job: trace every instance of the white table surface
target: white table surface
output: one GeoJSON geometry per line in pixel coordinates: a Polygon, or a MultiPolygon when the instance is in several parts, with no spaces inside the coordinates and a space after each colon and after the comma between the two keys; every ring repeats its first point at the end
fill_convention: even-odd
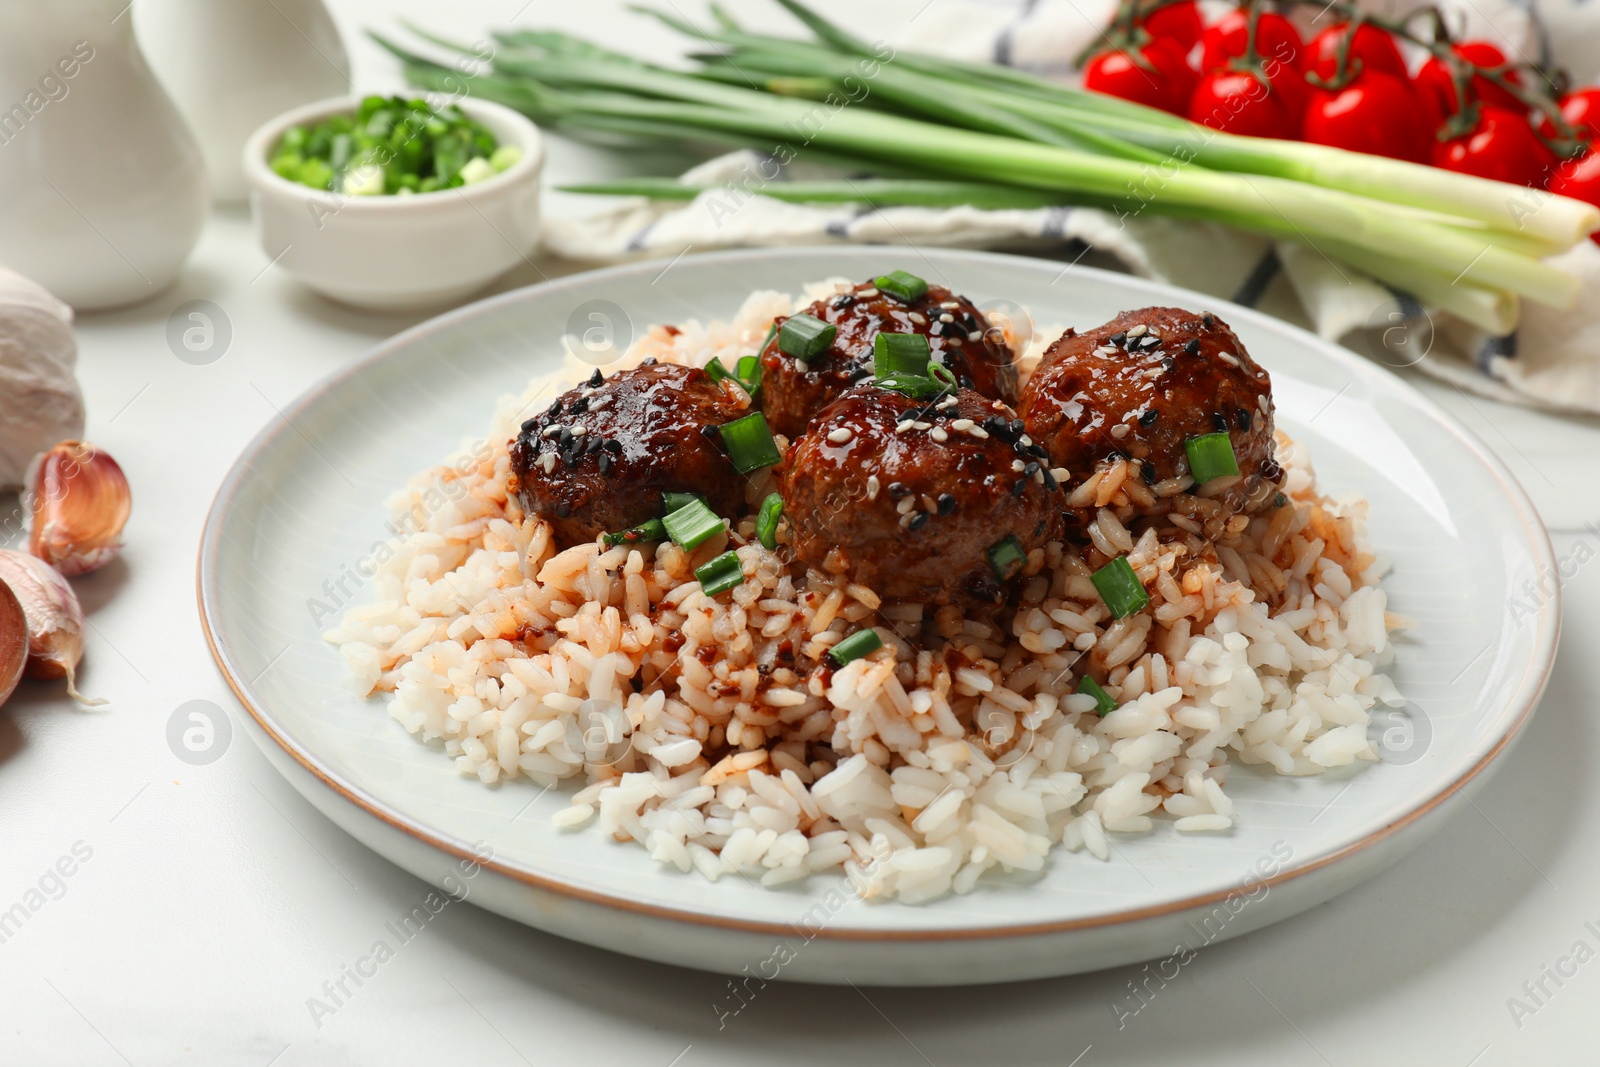
{"type": "MultiPolygon", "coordinates": [[[[1548,694],[1521,744],[1470,808],[1409,859],[1333,902],[1259,933],[1207,948],[1121,1028],[1112,1005],[1140,975],[1137,967],[1012,986],[941,990],[864,990],[772,985],[719,1028],[726,978],[627,959],[543,935],[472,907],[451,907],[330,1016],[316,1021],[307,1005],[429,888],[342,834],[283,782],[238,728],[220,760],[192,767],[168,747],[167,721],[182,703],[206,699],[241,715],[208,656],[195,612],[194,569],[199,531],[215,487],[244,443],[304,388],[422,316],[373,316],[331,306],[267,265],[243,212],[215,213],[178,286],[129,311],[83,316],[77,324],[92,438],[121,459],[137,500],[123,561],[77,583],[91,618],[82,690],[114,698],[109,709],[77,711],[53,685],[26,684],[0,714],[0,913],[22,901],[62,856],[89,854],[17,930],[0,941],[0,1064],[400,1065],[472,1062],[479,1065],[574,1062],[652,1067],[746,1062],[916,1064],[1414,1064],[1594,1063],[1600,950],[1600,730],[1594,712],[1600,692],[1600,566],[1579,565],[1564,586],[1565,638],[1548,694]],[[177,360],[164,339],[169,313],[192,298],[214,301],[231,321],[232,343],[220,360],[202,367],[177,360]]],[[[1563,558],[1598,555],[1600,424],[1524,411],[1418,381],[1507,460],[1540,507],[1563,558]]],[[[403,13],[462,36],[510,21],[522,0],[389,4],[336,3],[362,90],[396,84],[394,67],[357,33],[403,13]]],[[[675,48],[669,37],[613,2],[530,3],[520,22],[566,25],[624,48],[675,48]]],[[[626,171],[615,156],[557,141],[548,172],[554,180],[626,171]]],[[[825,6],[859,13],[886,36],[916,13],[922,0],[825,6]]],[[[504,280],[508,289],[575,268],[541,261],[504,280]]]]}

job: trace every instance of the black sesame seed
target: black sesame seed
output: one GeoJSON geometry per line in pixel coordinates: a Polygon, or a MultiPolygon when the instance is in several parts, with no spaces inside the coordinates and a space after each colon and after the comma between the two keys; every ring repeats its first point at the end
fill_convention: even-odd
{"type": "Polygon", "coordinates": [[[1222,414],[1218,412],[1212,412],[1212,422],[1217,432],[1225,433],[1229,430],[1229,426],[1226,417],[1222,414]]]}
{"type": "Polygon", "coordinates": [[[598,437],[588,437],[587,440],[586,452],[590,454],[599,452],[603,447],[604,442],[598,437]]]}
{"type": "Polygon", "coordinates": [[[1035,461],[1027,463],[1024,468],[1024,475],[1030,477],[1041,469],[1039,463],[1035,461]]]}
{"type": "Polygon", "coordinates": [[[530,418],[521,423],[520,428],[520,432],[524,434],[528,434],[538,425],[538,418],[530,418]]]}
{"type": "Polygon", "coordinates": [[[570,506],[564,503],[556,505],[555,511],[557,516],[564,519],[570,516],[571,512],[570,506]]]}
{"type": "Polygon", "coordinates": [[[1192,339],[1184,344],[1183,349],[1188,355],[1197,355],[1200,349],[1200,345],[1198,339],[1192,339]]]}
{"type": "Polygon", "coordinates": [[[856,297],[853,294],[847,293],[838,296],[833,303],[833,307],[837,309],[845,309],[853,306],[856,301],[856,297]]]}
{"type": "Polygon", "coordinates": [[[1120,346],[1124,344],[1127,338],[1126,333],[1120,331],[1110,336],[1109,343],[1114,346],[1120,346]]]}
{"type": "Polygon", "coordinates": [[[1038,538],[1043,535],[1045,528],[1045,521],[1041,520],[1036,526],[1033,537],[1038,538]]]}
{"type": "Polygon", "coordinates": [[[1172,357],[1166,357],[1162,359],[1163,369],[1169,371],[1173,368],[1175,361],[1172,357]]]}
{"type": "Polygon", "coordinates": [[[708,438],[716,438],[720,433],[720,427],[714,424],[707,423],[702,425],[700,432],[708,438]]]}
{"type": "Polygon", "coordinates": [[[573,439],[573,435],[570,429],[566,425],[558,428],[557,440],[559,446],[565,446],[573,439]]]}
{"type": "Polygon", "coordinates": [[[1145,484],[1153,486],[1157,481],[1157,476],[1154,467],[1147,463],[1142,463],[1140,471],[1141,477],[1145,484]]]}
{"type": "Polygon", "coordinates": [[[955,509],[957,505],[957,500],[952,494],[944,493],[939,496],[937,500],[938,513],[942,516],[946,516],[952,513],[955,509]]]}
{"type": "Polygon", "coordinates": [[[1014,484],[1011,491],[1013,497],[1021,497],[1026,489],[1029,479],[1025,476],[1018,479],[1014,484]]]}
{"type": "Polygon", "coordinates": [[[596,368],[589,379],[587,384],[592,387],[598,387],[604,383],[604,377],[599,368],[596,368]]]}
{"type": "Polygon", "coordinates": [[[1113,449],[1107,455],[1107,461],[1112,462],[1125,461],[1129,459],[1128,454],[1119,449],[1113,449]]]}
{"type": "Polygon", "coordinates": [[[1235,417],[1238,427],[1242,431],[1248,431],[1251,424],[1251,415],[1249,411],[1243,408],[1236,409],[1235,417]]]}
{"type": "Polygon", "coordinates": [[[544,418],[553,418],[559,416],[562,410],[562,402],[558,397],[544,413],[544,418]]]}
{"type": "Polygon", "coordinates": [[[1042,470],[1043,481],[1046,489],[1052,491],[1058,488],[1059,483],[1049,470],[1042,470]]]}
{"type": "Polygon", "coordinates": [[[589,404],[587,397],[580,397],[572,403],[569,409],[570,415],[580,415],[587,412],[589,404]]]}
{"type": "Polygon", "coordinates": [[[1215,324],[1215,319],[1209,312],[1203,315],[1202,322],[1207,329],[1213,328],[1215,324]]]}
{"type": "Polygon", "coordinates": [[[598,460],[598,466],[599,472],[603,475],[609,475],[612,471],[614,463],[613,457],[608,453],[602,453],[598,460]]]}
{"type": "Polygon", "coordinates": [[[1009,432],[1009,422],[998,415],[992,415],[985,418],[982,423],[983,428],[993,436],[1003,436],[1009,432]]]}
{"type": "Polygon", "coordinates": [[[1141,426],[1147,428],[1155,424],[1160,414],[1157,409],[1152,408],[1140,415],[1138,421],[1141,426]]]}
{"type": "Polygon", "coordinates": [[[887,487],[887,491],[892,498],[900,498],[906,496],[911,490],[903,483],[897,481],[890,483],[887,487]]]}
{"type": "Polygon", "coordinates": [[[648,357],[641,361],[641,366],[655,366],[658,362],[657,358],[652,356],[653,357],[648,357]]]}
{"type": "Polygon", "coordinates": [[[914,513],[908,524],[908,528],[912,530],[920,529],[929,519],[929,513],[924,511],[919,511],[914,513]]]}
{"type": "Polygon", "coordinates": [[[1013,419],[1010,424],[1010,431],[1014,437],[1020,438],[1025,433],[1026,429],[1024,422],[1020,419],[1013,419]]]}
{"type": "Polygon", "coordinates": [[[620,440],[613,438],[603,440],[603,446],[605,450],[614,454],[620,454],[623,450],[623,446],[620,440]]]}
{"type": "Polygon", "coordinates": [[[1048,452],[1041,444],[1035,443],[1023,449],[1024,454],[1028,455],[1041,459],[1048,459],[1048,452]]]}

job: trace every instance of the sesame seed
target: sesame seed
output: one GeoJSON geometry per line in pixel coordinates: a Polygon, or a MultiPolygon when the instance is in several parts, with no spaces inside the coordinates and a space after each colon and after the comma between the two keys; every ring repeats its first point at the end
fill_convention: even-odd
{"type": "Polygon", "coordinates": [[[560,518],[565,518],[570,516],[571,512],[571,506],[565,503],[561,503],[556,506],[555,511],[556,515],[560,518]]]}
{"type": "Polygon", "coordinates": [[[610,438],[603,441],[603,447],[609,452],[616,454],[620,454],[623,450],[622,442],[615,438],[610,438]]]}
{"type": "Polygon", "coordinates": [[[1032,474],[1032,478],[1035,483],[1040,485],[1044,485],[1046,480],[1046,473],[1041,469],[1037,469],[1032,474]]]}
{"type": "Polygon", "coordinates": [[[929,512],[919,512],[910,518],[907,524],[908,528],[912,530],[917,530],[927,523],[929,516],[929,512]]]}
{"type": "Polygon", "coordinates": [[[972,419],[961,418],[951,421],[950,428],[959,431],[965,431],[970,429],[975,425],[972,419]]]}
{"type": "Polygon", "coordinates": [[[613,457],[608,453],[602,453],[597,461],[599,472],[603,475],[609,475],[613,469],[614,461],[613,457]]]}
{"type": "Polygon", "coordinates": [[[1034,443],[1029,435],[1023,434],[1018,437],[1018,443],[1025,448],[1032,447],[1034,443]]]}
{"type": "Polygon", "coordinates": [[[936,510],[937,505],[935,500],[931,495],[925,494],[920,495],[920,504],[922,509],[929,512],[936,510]]]}
{"type": "Polygon", "coordinates": [[[1219,358],[1234,367],[1240,367],[1241,364],[1237,357],[1230,353],[1219,353],[1219,358]]]}
{"type": "Polygon", "coordinates": [[[981,331],[976,330],[968,331],[967,340],[974,342],[980,341],[983,335],[981,331]]]}
{"type": "Polygon", "coordinates": [[[1245,409],[1241,408],[1236,410],[1235,415],[1235,419],[1240,430],[1244,431],[1249,429],[1251,421],[1250,413],[1245,409]]]}
{"type": "Polygon", "coordinates": [[[538,418],[529,418],[520,424],[520,432],[524,434],[529,433],[537,424],[538,418]]]}
{"type": "Polygon", "coordinates": [[[944,410],[952,409],[958,406],[958,399],[953,395],[947,397],[938,404],[937,407],[944,410]]]}
{"type": "Polygon", "coordinates": [[[1115,346],[1120,346],[1127,340],[1127,333],[1119,331],[1110,336],[1109,341],[1110,345],[1115,346]]]}
{"type": "Polygon", "coordinates": [[[986,430],[979,426],[974,425],[965,432],[970,436],[981,440],[987,439],[991,436],[986,430]]]}
{"type": "Polygon", "coordinates": [[[1202,320],[1204,326],[1208,329],[1214,328],[1215,321],[1214,316],[1209,313],[1205,313],[1202,320]]]}
{"type": "Polygon", "coordinates": [[[541,436],[545,438],[549,438],[556,437],[564,428],[558,425],[553,425],[548,427],[543,431],[541,436]]]}
{"type": "Polygon", "coordinates": [[[546,452],[540,459],[540,463],[545,473],[549,475],[553,471],[557,458],[556,454],[552,452],[546,452]]]}
{"type": "Polygon", "coordinates": [[[896,507],[896,511],[902,515],[909,514],[915,507],[917,502],[914,496],[907,495],[899,501],[896,507]]]}
{"type": "Polygon", "coordinates": [[[938,322],[945,324],[950,324],[954,322],[954,316],[947,312],[939,315],[938,322]]]}
{"type": "Polygon", "coordinates": [[[1200,348],[1200,344],[1198,339],[1192,339],[1183,346],[1184,352],[1190,355],[1198,355],[1200,348]]]}
{"type": "Polygon", "coordinates": [[[1213,425],[1216,431],[1226,433],[1229,427],[1225,416],[1217,412],[1212,412],[1212,419],[1213,425]]]}
{"type": "Polygon", "coordinates": [[[1159,338],[1153,335],[1148,335],[1143,338],[1140,343],[1141,347],[1146,348],[1152,347],[1159,343],[1159,338]]]}
{"type": "Polygon", "coordinates": [[[1148,428],[1156,422],[1159,416],[1158,410],[1152,408],[1140,415],[1138,420],[1141,426],[1148,428]]]}
{"type": "Polygon", "coordinates": [[[1140,469],[1140,474],[1143,481],[1148,485],[1154,485],[1158,481],[1156,470],[1148,463],[1142,463],[1140,469]]]}
{"type": "Polygon", "coordinates": [[[930,422],[918,420],[918,421],[913,422],[913,428],[919,430],[929,430],[934,425],[930,422]]]}
{"type": "Polygon", "coordinates": [[[588,409],[589,402],[587,396],[582,396],[573,402],[568,412],[573,415],[580,415],[585,413],[588,409]]]}
{"type": "Polygon", "coordinates": [[[909,488],[899,481],[889,483],[887,488],[890,496],[897,499],[905,496],[910,492],[909,488]]]}
{"type": "Polygon", "coordinates": [[[1012,495],[1019,498],[1025,491],[1028,484],[1028,478],[1025,476],[1017,479],[1012,488],[1012,495]]]}
{"type": "Polygon", "coordinates": [[[1121,423],[1111,428],[1110,433],[1112,437],[1119,440],[1127,436],[1130,431],[1130,427],[1124,423],[1121,423]]]}
{"type": "Polygon", "coordinates": [[[587,433],[587,429],[585,425],[579,424],[571,428],[571,433],[573,437],[581,437],[587,433]]]}
{"type": "Polygon", "coordinates": [[[1098,356],[1110,356],[1116,352],[1116,348],[1109,345],[1103,345],[1098,347],[1094,350],[1094,354],[1098,356]]]}
{"type": "Polygon", "coordinates": [[[828,441],[835,444],[842,444],[847,443],[852,439],[854,435],[852,430],[846,427],[840,427],[830,432],[827,436],[828,441]]]}
{"type": "Polygon", "coordinates": [[[960,302],[955,300],[951,300],[947,301],[941,302],[940,307],[945,309],[956,310],[960,309],[960,302]]]}
{"type": "Polygon", "coordinates": [[[557,440],[559,446],[564,446],[572,441],[573,435],[570,429],[566,427],[558,427],[557,440]]]}
{"type": "Polygon", "coordinates": [[[1027,474],[1031,476],[1041,469],[1041,465],[1036,462],[1029,462],[1024,467],[1023,473],[1027,474]]]}
{"type": "Polygon", "coordinates": [[[912,322],[921,325],[926,324],[927,320],[925,316],[915,310],[907,313],[907,318],[912,322]]]}
{"type": "Polygon", "coordinates": [[[1140,323],[1131,328],[1127,332],[1127,337],[1132,338],[1137,338],[1147,334],[1148,328],[1146,324],[1140,323]]]}
{"type": "Polygon", "coordinates": [[[943,443],[948,440],[948,433],[941,427],[934,427],[929,435],[935,442],[943,443]]]}
{"type": "Polygon", "coordinates": [[[1024,471],[1026,466],[1023,460],[1019,459],[1014,459],[1012,462],[1011,468],[1013,472],[1020,473],[1024,471]]]}
{"type": "Polygon", "coordinates": [[[596,368],[587,383],[591,387],[598,387],[604,383],[604,377],[599,368],[596,368]]]}
{"type": "Polygon", "coordinates": [[[937,511],[942,517],[951,514],[955,509],[957,505],[957,500],[952,494],[944,493],[938,497],[937,504],[937,511]]]}
{"type": "Polygon", "coordinates": [[[903,433],[911,429],[914,424],[914,420],[906,420],[897,423],[896,428],[896,433],[903,433]]]}
{"type": "Polygon", "coordinates": [[[1055,467],[1050,469],[1050,473],[1053,478],[1060,482],[1065,482],[1070,478],[1070,473],[1068,469],[1063,467],[1055,467]]]}
{"type": "Polygon", "coordinates": [[[707,423],[701,426],[701,431],[702,435],[712,439],[720,435],[720,428],[714,424],[707,423]]]}
{"type": "Polygon", "coordinates": [[[551,418],[561,415],[562,403],[558,397],[546,410],[544,414],[546,418],[551,418]]]}
{"type": "Polygon", "coordinates": [[[880,481],[876,475],[872,475],[868,477],[866,484],[866,496],[869,501],[875,500],[879,493],[880,489],[880,481]]]}
{"type": "Polygon", "coordinates": [[[653,366],[657,365],[658,361],[656,357],[652,356],[646,358],[641,361],[641,366],[653,366]]]}
{"type": "Polygon", "coordinates": [[[879,290],[874,287],[870,287],[858,291],[857,296],[864,299],[870,299],[879,295],[879,290]]]}
{"type": "Polygon", "coordinates": [[[957,336],[949,338],[951,347],[959,348],[963,346],[963,338],[957,336]]]}
{"type": "Polygon", "coordinates": [[[802,359],[796,358],[794,362],[796,369],[801,373],[805,373],[809,372],[810,366],[808,362],[802,359]]]}

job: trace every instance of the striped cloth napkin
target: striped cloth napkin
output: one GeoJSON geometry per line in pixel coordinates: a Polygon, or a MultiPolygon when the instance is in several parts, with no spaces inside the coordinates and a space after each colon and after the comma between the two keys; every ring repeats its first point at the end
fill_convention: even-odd
{"type": "MultiPolygon", "coordinates": [[[[720,186],[684,203],[626,200],[587,218],[547,220],[544,241],[551,253],[581,261],[615,261],[721,248],[842,242],[988,248],[1035,252],[1086,264],[1109,265],[1251,306],[1293,321],[1391,367],[1411,367],[1490,397],[1556,410],[1600,413],[1600,248],[1587,241],[1554,261],[1581,278],[1583,290],[1575,310],[1559,311],[1524,302],[1517,332],[1500,338],[1425,306],[1302,244],[1276,242],[1214,225],[1142,215],[1124,218],[1087,208],[997,210],[787,204],[758,194],[768,181],[850,177],[799,157],[784,166],[761,152],[739,151],[708,161],[683,175],[684,182],[720,186]]],[[[1115,0],[934,0],[892,44],[961,58],[999,62],[1060,79],[1071,77],[1071,61],[1110,19],[1115,0]]],[[[1445,0],[1439,5],[1458,36],[1495,41],[1510,55],[1569,70],[1576,85],[1600,80],[1600,5],[1588,0],[1445,0]]],[[[1392,16],[1416,5],[1409,0],[1378,0],[1373,6],[1392,16]]]]}

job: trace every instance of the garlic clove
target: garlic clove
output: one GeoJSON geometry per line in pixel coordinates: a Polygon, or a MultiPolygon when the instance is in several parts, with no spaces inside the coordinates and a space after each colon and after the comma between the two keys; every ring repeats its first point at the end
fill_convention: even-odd
{"type": "Polygon", "coordinates": [[[4,704],[14,690],[23,673],[28,656],[28,630],[26,617],[17,598],[8,585],[0,582],[0,705],[4,704]]]}
{"type": "Polygon", "coordinates": [[[25,674],[30,677],[48,679],[66,677],[69,694],[80,703],[92,706],[106,704],[106,700],[86,698],[76,690],[75,671],[82,657],[84,617],[76,595],[69,583],[50,565],[29,554],[12,550],[0,550],[0,579],[13,593],[25,616],[28,640],[25,674]]]}
{"type": "Polygon", "coordinates": [[[32,516],[28,550],[67,577],[90,572],[110,561],[121,548],[120,536],[131,512],[131,491],[122,469],[110,455],[83,441],[63,441],[37,459],[29,481],[32,516]]]}

